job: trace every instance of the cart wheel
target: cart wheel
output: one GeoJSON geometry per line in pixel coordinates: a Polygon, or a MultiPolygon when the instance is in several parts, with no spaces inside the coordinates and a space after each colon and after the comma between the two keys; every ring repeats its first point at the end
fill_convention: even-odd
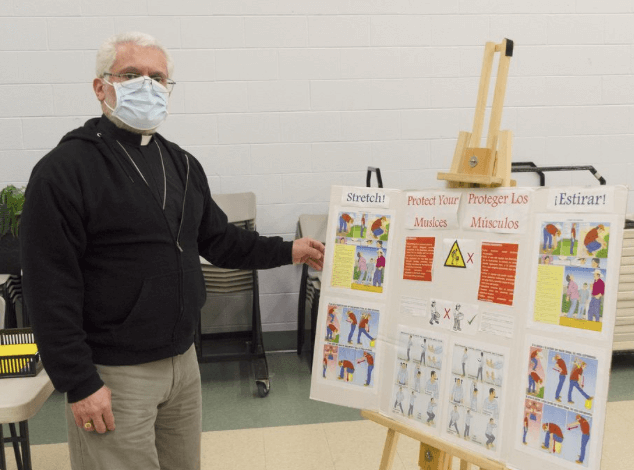
{"type": "Polygon", "coordinates": [[[255,383],[257,383],[258,393],[261,398],[263,398],[267,396],[270,390],[270,386],[263,382],[259,382],[259,381],[255,383]]]}

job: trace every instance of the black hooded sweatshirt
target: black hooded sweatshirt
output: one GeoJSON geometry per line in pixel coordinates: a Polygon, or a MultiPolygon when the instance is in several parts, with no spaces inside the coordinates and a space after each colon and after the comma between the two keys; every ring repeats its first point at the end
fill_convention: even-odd
{"type": "Polygon", "coordinates": [[[154,136],[168,152],[184,185],[184,198],[177,233],[173,232],[159,202],[112,136],[103,130],[102,116],[67,134],[54,149],[37,163],[28,182],[20,232],[24,298],[44,365],[56,389],[67,393],[70,404],[96,392],[103,384],[94,365],[136,365],[179,355],[191,348],[206,295],[199,255],[218,267],[265,269],[292,263],[292,242],[285,242],[279,237],[265,237],[227,223],[227,217],[212,199],[206,176],[199,162],[187,152],[158,135],[154,136]]]}

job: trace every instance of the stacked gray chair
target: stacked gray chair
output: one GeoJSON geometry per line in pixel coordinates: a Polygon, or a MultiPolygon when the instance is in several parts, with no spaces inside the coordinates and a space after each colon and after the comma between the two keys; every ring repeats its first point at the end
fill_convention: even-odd
{"type": "MultiPolygon", "coordinates": [[[[201,258],[201,262],[207,295],[207,301],[202,310],[196,340],[196,346],[199,362],[206,362],[248,360],[252,361],[257,389],[260,396],[264,397],[269,393],[270,387],[268,368],[262,337],[262,328],[260,312],[258,276],[256,270],[225,269],[214,266],[201,258]]],[[[239,227],[249,230],[255,230],[256,208],[256,198],[253,192],[246,193],[218,194],[213,196],[216,203],[227,215],[229,222],[239,227]]]]}
{"type": "Polygon", "coordinates": [[[634,350],[634,224],[628,215],[624,232],[623,245],[620,269],[619,284],[617,299],[616,320],[613,349],[616,351],[623,351],[634,350]]]}

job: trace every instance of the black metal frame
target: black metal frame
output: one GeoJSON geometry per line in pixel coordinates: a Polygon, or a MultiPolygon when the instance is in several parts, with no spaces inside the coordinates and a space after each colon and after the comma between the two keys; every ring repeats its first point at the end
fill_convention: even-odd
{"type": "MultiPolygon", "coordinates": [[[[298,316],[297,339],[297,354],[301,356],[305,340],[306,316],[307,289],[308,283],[308,265],[304,264],[302,268],[302,273],[300,281],[300,288],[298,304],[298,316]]],[[[320,293],[320,289],[314,289],[310,313],[310,333],[311,342],[309,363],[312,370],[312,363],[316,331],[318,309],[320,293]]]]}
{"type": "Polygon", "coordinates": [[[383,184],[381,175],[380,168],[376,167],[368,167],[367,169],[366,182],[366,187],[371,187],[371,179],[372,173],[376,173],[377,180],[379,188],[383,188],[383,184]]]}
{"type": "MultiPolygon", "coordinates": [[[[305,336],[305,326],[306,304],[307,287],[308,277],[308,265],[304,264],[302,267],[302,273],[300,279],[300,286],[298,302],[298,316],[297,339],[297,354],[301,355],[303,349],[305,336]]],[[[312,316],[311,319],[311,334],[314,330],[312,327],[312,316]]],[[[311,335],[314,345],[314,335],[311,335]]],[[[311,346],[311,352],[313,350],[311,346]]]]}
{"type": "Polygon", "coordinates": [[[540,186],[545,186],[545,172],[558,171],[590,171],[594,177],[598,180],[601,185],[605,185],[606,181],[593,166],[589,165],[579,166],[546,166],[542,167],[538,166],[533,162],[528,161],[526,162],[512,162],[511,168],[511,172],[520,172],[524,173],[527,172],[538,173],[540,180],[540,186]]]}
{"type": "Polygon", "coordinates": [[[5,444],[12,443],[16,462],[17,470],[32,470],[28,425],[26,420],[18,423],[19,430],[20,434],[18,435],[16,431],[16,423],[9,423],[10,435],[12,437],[4,437],[3,432],[3,424],[0,424],[0,470],[6,470],[7,468],[5,453],[5,444]]]}

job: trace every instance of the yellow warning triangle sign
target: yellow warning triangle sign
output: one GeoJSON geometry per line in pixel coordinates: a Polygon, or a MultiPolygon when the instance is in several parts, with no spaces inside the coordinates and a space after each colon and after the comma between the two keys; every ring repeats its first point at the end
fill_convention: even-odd
{"type": "Polygon", "coordinates": [[[444,265],[446,267],[451,267],[466,268],[466,264],[457,241],[457,239],[453,244],[444,265]]]}

